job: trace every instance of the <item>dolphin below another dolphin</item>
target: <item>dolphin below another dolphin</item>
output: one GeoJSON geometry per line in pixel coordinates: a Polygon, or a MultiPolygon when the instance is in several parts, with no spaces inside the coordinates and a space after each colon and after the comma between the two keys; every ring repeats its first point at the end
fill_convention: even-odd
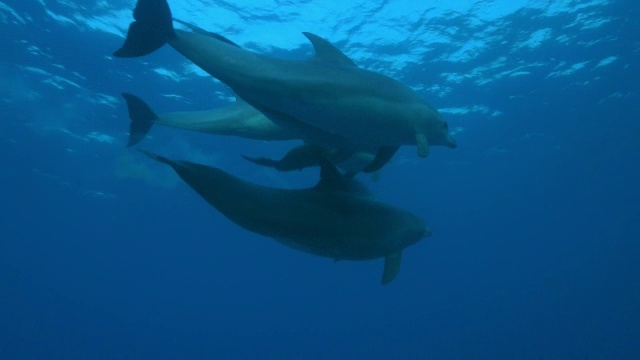
{"type": "Polygon", "coordinates": [[[303,33],[314,47],[316,54],[312,59],[302,61],[278,59],[259,55],[242,48],[218,34],[186,31],[174,29],[171,11],[166,0],[138,0],[133,14],[135,21],[131,23],[124,44],[113,55],[117,57],[136,57],[149,54],[167,43],[199,67],[231,88],[235,93],[277,124],[300,134],[306,142],[328,148],[376,149],[377,157],[365,171],[372,172],[382,167],[402,145],[417,145],[418,155],[424,157],[429,155],[429,145],[442,145],[453,148],[457,145],[438,111],[407,86],[389,77],[360,68],[344,54],[323,38],[307,32],[303,33]]]}
{"type": "Polygon", "coordinates": [[[368,260],[384,257],[385,263],[381,283],[385,286],[399,274],[402,250],[432,234],[419,216],[357,194],[350,190],[348,182],[328,160],[321,159],[321,179],[313,188],[289,190],[262,186],[245,181],[217,168],[185,161],[176,161],[144,150],[140,150],[152,159],[168,165],[193,189],[205,200],[230,220],[246,230],[272,238],[285,245],[305,252],[338,260],[368,260]]]}

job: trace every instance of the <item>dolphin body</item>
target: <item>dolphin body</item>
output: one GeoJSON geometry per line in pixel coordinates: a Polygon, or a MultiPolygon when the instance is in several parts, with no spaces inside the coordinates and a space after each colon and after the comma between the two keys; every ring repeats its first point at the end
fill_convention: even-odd
{"type": "Polygon", "coordinates": [[[219,108],[202,111],[176,112],[157,114],[140,98],[132,94],[124,93],[122,95],[126,102],[131,122],[128,146],[135,145],[143,139],[154,124],[163,125],[182,129],[221,135],[226,135],[266,141],[291,140],[299,139],[300,136],[288,130],[273,123],[260,112],[239,98],[233,103],[219,108]]]}
{"type": "MultiPolygon", "coordinates": [[[[156,114],[144,100],[132,94],[124,93],[122,95],[127,105],[130,121],[130,132],[128,146],[133,146],[142,141],[154,124],[219,135],[225,135],[265,141],[297,140],[300,136],[275,124],[260,112],[238,97],[235,103],[218,108],[204,111],[175,112],[156,114]]],[[[346,152],[335,149],[326,149],[310,144],[303,144],[292,148],[280,161],[267,158],[243,156],[249,161],[259,165],[273,168],[280,171],[287,171],[300,170],[313,166],[319,166],[319,156],[325,157],[333,163],[339,164],[341,169],[352,175],[361,171],[373,161],[374,157],[371,153],[366,151],[346,152]]]]}
{"type": "Polygon", "coordinates": [[[117,57],[136,57],[149,54],[167,43],[205,71],[230,87],[234,92],[277,124],[301,134],[305,141],[328,148],[378,149],[376,158],[365,171],[372,172],[382,167],[395,153],[401,145],[417,145],[419,157],[428,156],[430,145],[442,145],[454,148],[457,144],[448,131],[448,126],[437,111],[407,86],[386,76],[359,68],[354,62],[327,41],[312,33],[303,33],[313,44],[316,54],[312,59],[300,61],[271,58],[252,53],[218,34],[174,30],[171,12],[166,0],[139,0],[133,13],[135,21],[131,23],[123,46],[113,54],[117,57]]]}
{"type": "Polygon", "coordinates": [[[204,199],[226,217],[244,229],[272,238],[289,247],[309,253],[339,260],[368,260],[384,257],[385,263],[381,283],[385,286],[399,274],[402,250],[432,234],[422,219],[414,214],[373,200],[351,192],[345,179],[329,161],[321,160],[321,179],[315,187],[295,190],[265,187],[242,180],[217,168],[184,161],[175,161],[143,150],[149,157],[172,167],[177,174],[204,199]]]}

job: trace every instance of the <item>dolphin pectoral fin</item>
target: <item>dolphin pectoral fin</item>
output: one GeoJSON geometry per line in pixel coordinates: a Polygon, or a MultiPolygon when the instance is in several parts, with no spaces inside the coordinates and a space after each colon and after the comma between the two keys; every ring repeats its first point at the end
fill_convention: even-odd
{"type": "Polygon", "coordinates": [[[280,160],[275,160],[267,158],[256,158],[245,156],[243,156],[245,159],[256,164],[269,167],[275,168],[276,170],[286,172],[286,171],[301,170],[308,167],[319,165],[319,159],[321,155],[322,149],[317,146],[309,144],[303,144],[292,149],[280,160]]]}
{"type": "Polygon", "coordinates": [[[131,121],[129,139],[127,146],[129,147],[138,143],[144,138],[151,128],[154,122],[158,117],[148,105],[141,99],[134,95],[126,93],[121,93],[122,97],[124,98],[127,105],[129,117],[131,121]]]}
{"type": "Polygon", "coordinates": [[[429,146],[428,141],[425,134],[419,133],[415,135],[417,147],[417,153],[419,157],[427,157],[429,154],[429,146]]]}
{"type": "Polygon", "coordinates": [[[251,156],[242,155],[242,157],[246,160],[258,165],[274,168],[280,170],[278,169],[280,162],[280,161],[275,160],[267,158],[249,157],[251,156]]]}
{"type": "Polygon", "coordinates": [[[114,57],[128,58],[144,56],[153,52],[161,47],[171,38],[176,36],[173,28],[171,12],[166,0],[138,0],[138,1],[133,13],[135,21],[130,24],[125,41],[121,48],[114,52],[114,57]]]}
{"type": "Polygon", "coordinates": [[[386,256],[385,261],[383,274],[381,280],[381,284],[384,285],[388,284],[396,278],[400,270],[401,260],[401,254],[400,250],[399,252],[392,253],[386,256]]]}
{"type": "Polygon", "coordinates": [[[378,151],[373,161],[362,170],[366,173],[372,173],[377,171],[381,169],[394,155],[398,151],[399,147],[382,146],[378,151]]]}

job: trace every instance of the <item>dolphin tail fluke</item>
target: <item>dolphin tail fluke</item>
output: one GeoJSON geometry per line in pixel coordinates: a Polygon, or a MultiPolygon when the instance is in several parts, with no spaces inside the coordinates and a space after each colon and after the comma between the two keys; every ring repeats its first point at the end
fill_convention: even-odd
{"type": "Polygon", "coordinates": [[[127,146],[131,146],[136,144],[144,138],[151,128],[154,122],[158,117],[148,105],[141,99],[134,95],[126,93],[121,93],[127,105],[130,120],[131,119],[129,140],[127,146]]]}
{"type": "Polygon", "coordinates": [[[380,148],[373,161],[362,170],[366,173],[372,173],[377,171],[381,169],[395,154],[398,151],[399,147],[384,146],[380,148]]]}
{"type": "Polygon", "coordinates": [[[125,41],[121,48],[114,52],[114,57],[128,58],[144,56],[153,52],[161,47],[171,38],[176,36],[173,26],[171,12],[166,0],[138,0],[138,1],[133,13],[135,21],[130,24],[125,41]]]}
{"type": "Polygon", "coordinates": [[[388,255],[385,257],[385,261],[383,274],[381,280],[381,284],[385,285],[389,283],[395,279],[399,273],[400,269],[401,262],[401,258],[402,252],[397,252],[388,255]]]}

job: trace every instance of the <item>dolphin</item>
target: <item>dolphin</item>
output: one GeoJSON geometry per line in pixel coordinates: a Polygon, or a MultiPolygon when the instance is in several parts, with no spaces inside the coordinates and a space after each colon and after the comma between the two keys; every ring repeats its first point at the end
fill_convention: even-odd
{"type": "Polygon", "coordinates": [[[215,109],[203,111],[175,112],[156,114],[147,103],[133,94],[123,93],[122,95],[127,105],[129,116],[131,120],[128,146],[135,145],[143,139],[154,124],[158,124],[183,129],[221,135],[227,135],[266,141],[291,140],[299,139],[300,136],[282,127],[275,124],[260,112],[238,97],[234,103],[215,109]]]}
{"type": "Polygon", "coordinates": [[[205,200],[231,221],[249,231],[272,238],[289,247],[309,253],[338,260],[369,260],[383,257],[385,262],[381,283],[385,286],[399,274],[402,250],[432,234],[420,217],[414,214],[371,199],[352,192],[348,182],[328,160],[321,159],[321,179],[315,187],[304,189],[282,189],[262,186],[245,181],[217,168],[185,161],[177,161],[146,151],[140,150],[152,159],[168,165],[194,190],[205,200]]]}
{"type": "MultiPolygon", "coordinates": [[[[154,124],[163,125],[182,129],[221,135],[227,135],[263,141],[274,141],[297,140],[300,136],[275,124],[260,112],[239,98],[236,98],[236,102],[219,108],[203,111],[175,112],[156,114],[144,100],[130,93],[121,93],[126,103],[131,122],[128,146],[136,145],[144,138],[154,124]]],[[[336,149],[326,149],[310,144],[303,144],[292,149],[281,160],[244,156],[245,159],[256,164],[273,168],[279,171],[287,171],[300,170],[313,166],[319,166],[318,156],[323,156],[335,163],[350,174],[354,174],[361,171],[373,161],[374,157],[370,152],[362,151],[340,151],[336,149]]]]}
{"type": "Polygon", "coordinates": [[[405,85],[389,77],[357,67],[354,62],[323,38],[308,32],[303,33],[314,47],[316,54],[312,59],[301,61],[272,58],[256,54],[242,48],[220,35],[210,33],[190,32],[174,29],[171,11],[166,0],[139,0],[133,12],[135,21],[131,23],[124,44],[113,55],[117,57],[137,57],[149,54],[167,43],[205,71],[230,87],[234,92],[277,124],[302,134],[307,142],[330,148],[377,148],[376,158],[365,171],[372,172],[383,166],[402,145],[417,145],[418,155],[425,158],[428,154],[430,145],[443,145],[453,148],[458,145],[449,133],[447,124],[436,109],[405,85]]]}

